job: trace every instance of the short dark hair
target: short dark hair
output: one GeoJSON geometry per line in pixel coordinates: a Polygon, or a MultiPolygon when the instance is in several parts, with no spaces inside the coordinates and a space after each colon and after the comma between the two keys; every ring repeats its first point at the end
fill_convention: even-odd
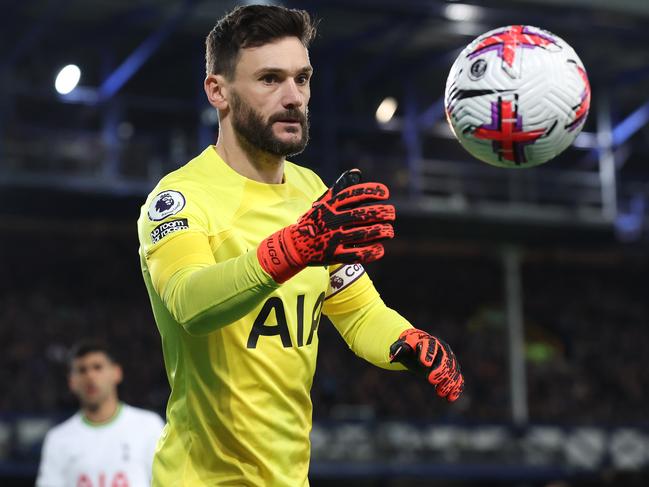
{"type": "Polygon", "coordinates": [[[316,33],[316,24],[305,10],[291,9],[278,6],[260,5],[238,6],[220,19],[208,35],[206,41],[206,74],[222,74],[229,79],[233,79],[239,54],[241,48],[258,47],[278,39],[286,37],[297,37],[307,49],[316,33]]]}
{"type": "Polygon", "coordinates": [[[112,363],[117,363],[117,361],[109,346],[99,341],[87,340],[77,342],[71,348],[68,355],[68,365],[71,370],[74,360],[83,357],[88,354],[97,352],[105,354],[112,363]]]}

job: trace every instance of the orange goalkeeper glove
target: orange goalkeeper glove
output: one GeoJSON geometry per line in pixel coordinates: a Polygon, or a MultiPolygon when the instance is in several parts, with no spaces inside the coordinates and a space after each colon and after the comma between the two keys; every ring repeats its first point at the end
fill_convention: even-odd
{"type": "Polygon", "coordinates": [[[394,206],[382,203],[372,204],[389,198],[389,190],[385,185],[378,183],[360,183],[361,176],[358,168],[344,172],[332,187],[324,193],[296,223],[283,228],[263,240],[256,251],[261,267],[278,283],[284,282],[308,266],[327,265],[337,263],[367,263],[381,258],[384,253],[383,245],[378,242],[394,237],[394,232],[391,223],[395,218],[394,206]]]}
{"type": "Polygon", "coordinates": [[[461,373],[460,366],[454,354],[448,344],[424,331],[416,329],[408,329],[401,333],[398,340],[390,346],[390,362],[400,362],[410,371],[424,375],[431,384],[435,386],[437,395],[446,399],[450,402],[456,401],[464,389],[464,379],[461,373]]]}

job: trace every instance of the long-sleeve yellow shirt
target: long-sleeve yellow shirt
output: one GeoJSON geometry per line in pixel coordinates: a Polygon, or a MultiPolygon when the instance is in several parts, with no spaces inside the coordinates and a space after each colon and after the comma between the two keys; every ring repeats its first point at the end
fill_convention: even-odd
{"type": "Polygon", "coordinates": [[[314,172],[286,161],[282,184],[266,184],[245,178],[228,166],[211,146],[186,165],[162,178],[145,203],[138,222],[142,271],[161,338],[166,369],[171,388],[166,425],[154,458],[153,485],[163,487],[222,485],[287,486],[308,485],[312,406],[310,391],[315,370],[318,344],[317,330],[321,313],[326,313],[355,354],[382,368],[403,369],[388,362],[389,346],[410,323],[384,304],[361,265],[308,267],[280,286],[261,269],[255,251],[261,240],[277,230],[296,221],[327,188],[314,172]]]}

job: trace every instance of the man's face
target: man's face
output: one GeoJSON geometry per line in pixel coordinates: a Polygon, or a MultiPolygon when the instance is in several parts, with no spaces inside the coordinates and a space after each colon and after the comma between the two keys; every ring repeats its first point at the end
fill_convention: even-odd
{"type": "Polygon", "coordinates": [[[230,105],[232,112],[232,124],[238,136],[254,147],[277,156],[286,156],[302,152],[308,141],[308,104],[310,97],[310,80],[312,71],[307,50],[296,37],[287,37],[259,47],[242,49],[231,86],[230,105]]]}
{"type": "Polygon", "coordinates": [[[116,387],[121,382],[122,376],[122,371],[120,366],[110,360],[105,353],[97,351],[98,352],[91,352],[81,357],[74,359],[69,376],[69,386],[71,391],[77,396],[83,407],[94,408],[101,406],[110,396],[116,394],[116,387]]]}

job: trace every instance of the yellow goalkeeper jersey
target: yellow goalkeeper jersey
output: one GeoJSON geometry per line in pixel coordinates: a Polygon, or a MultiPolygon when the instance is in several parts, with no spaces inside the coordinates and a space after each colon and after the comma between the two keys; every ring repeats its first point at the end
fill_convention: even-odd
{"type": "Polygon", "coordinates": [[[148,197],[138,221],[141,267],[162,341],[165,365],[171,389],[167,410],[167,423],[158,445],[153,468],[154,487],[237,485],[276,486],[308,485],[312,405],[310,395],[318,347],[318,327],[321,311],[327,313],[351,348],[361,356],[381,367],[399,369],[388,363],[389,344],[410,324],[384,305],[361,266],[308,267],[280,286],[260,268],[255,252],[260,241],[277,230],[296,221],[327,188],[313,171],[285,162],[283,184],[266,184],[245,178],[228,166],[211,146],[186,165],[164,177],[148,197]],[[382,325],[373,325],[379,317],[382,325]]]}

